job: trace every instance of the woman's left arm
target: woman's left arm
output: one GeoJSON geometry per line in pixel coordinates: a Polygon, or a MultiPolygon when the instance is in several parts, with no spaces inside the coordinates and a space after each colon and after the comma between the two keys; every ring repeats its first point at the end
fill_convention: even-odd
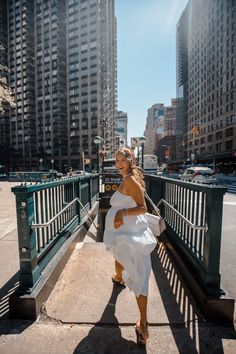
{"type": "Polygon", "coordinates": [[[147,211],[147,209],[144,197],[144,192],[141,186],[140,185],[133,176],[130,176],[125,179],[124,184],[124,188],[126,192],[126,195],[128,195],[132,197],[135,202],[136,202],[137,206],[132,208],[125,208],[118,210],[115,216],[114,223],[114,228],[118,228],[124,224],[124,219],[123,221],[124,216],[145,214],[147,211]]]}
{"type": "Polygon", "coordinates": [[[124,188],[126,192],[126,194],[133,198],[133,199],[137,205],[136,207],[132,208],[125,208],[118,210],[115,216],[114,222],[114,226],[116,230],[117,229],[124,224],[124,216],[133,215],[141,215],[146,213],[147,212],[147,208],[144,197],[144,192],[141,186],[140,185],[133,176],[130,176],[125,179],[124,184],[124,188]]]}
{"type": "Polygon", "coordinates": [[[123,214],[124,216],[133,215],[139,215],[147,213],[147,209],[144,196],[144,191],[143,189],[138,182],[133,176],[129,176],[125,181],[125,188],[126,194],[132,197],[135,202],[136,202],[137,206],[132,208],[124,208],[123,210],[123,214]]]}

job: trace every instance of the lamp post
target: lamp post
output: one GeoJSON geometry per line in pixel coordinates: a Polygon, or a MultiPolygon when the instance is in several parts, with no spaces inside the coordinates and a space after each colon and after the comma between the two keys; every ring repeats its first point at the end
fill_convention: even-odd
{"type": "Polygon", "coordinates": [[[54,170],[54,159],[51,159],[51,177],[53,177],[54,173],[53,168],[54,170]]]}
{"type": "Polygon", "coordinates": [[[42,172],[42,167],[43,159],[41,158],[39,159],[40,165],[40,172],[42,172]]]}
{"type": "Polygon", "coordinates": [[[40,171],[41,175],[40,178],[42,178],[42,167],[43,159],[41,158],[39,159],[40,167],[40,171]]]}
{"type": "MultiPolygon", "coordinates": [[[[106,131],[106,129],[108,125],[105,119],[103,119],[100,121],[101,129],[101,136],[102,150],[103,154],[107,149],[107,147],[106,146],[108,142],[106,131]]],[[[102,167],[103,169],[103,165],[102,163],[102,167]]]]}
{"type": "Polygon", "coordinates": [[[146,142],[147,138],[146,140],[146,137],[143,136],[139,138],[139,142],[141,145],[141,167],[143,170],[144,166],[144,146],[146,142]]]}
{"type": "MultiPolygon", "coordinates": [[[[30,136],[25,136],[24,139],[27,149],[28,148],[29,164],[29,170],[31,170],[31,162],[32,158],[31,153],[31,140],[30,136]]],[[[24,163],[25,165],[25,162],[24,163]]]]}
{"type": "Polygon", "coordinates": [[[95,145],[96,143],[97,149],[97,170],[98,174],[100,169],[99,168],[99,145],[101,144],[102,140],[103,139],[99,136],[95,136],[94,141],[95,145]]]}

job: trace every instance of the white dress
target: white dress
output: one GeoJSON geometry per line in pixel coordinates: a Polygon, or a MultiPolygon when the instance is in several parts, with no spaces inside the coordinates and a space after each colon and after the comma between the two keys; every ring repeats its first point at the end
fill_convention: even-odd
{"type": "Polygon", "coordinates": [[[111,207],[108,211],[106,217],[104,235],[104,242],[107,249],[113,251],[114,258],[124,267],[123,276],[124,281],[131,291],[133,291],[136,296],[143,295],[148,296],[148,286],[151,268],[150,254],[155,247],[155,244],[151,246],[146,244],[146,237],[154,237],[148,226],[145,214],[141,215],[130,215],[124,217],[124,225],[123,225],[117,229],[114,228],[114,219],[117,211],[124,208],[130,208],[137,207],[137,205],[131,196],[125,195],[118,191],[116,191],[112,196],[110,201],[111,207]]]}

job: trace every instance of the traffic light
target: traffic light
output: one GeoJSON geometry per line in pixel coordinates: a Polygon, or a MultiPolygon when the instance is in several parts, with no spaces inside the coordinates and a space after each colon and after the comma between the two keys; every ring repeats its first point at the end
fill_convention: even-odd
{"type": "Polygon", "coordinates": [[[201,135],[200,134],[200,127],[198,126],[196,126],[192,128],[192,133],[194,137],[201,135]]]}

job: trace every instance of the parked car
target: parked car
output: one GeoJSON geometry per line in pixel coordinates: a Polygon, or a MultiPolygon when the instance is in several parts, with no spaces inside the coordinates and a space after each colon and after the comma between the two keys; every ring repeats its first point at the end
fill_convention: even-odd
{"type": "Polygon", "coordinates": [[[212,168],[204,167],[198,167],[194,166],[196,167],[190,167],[185,170],[184,173],[179,175],[178,178],[179,179],[185,181],[198,183],[205,184],[216,184],[217,182],[217,180],[214,174],[215,174],[214,170],[210,169],[212,168]]]}

